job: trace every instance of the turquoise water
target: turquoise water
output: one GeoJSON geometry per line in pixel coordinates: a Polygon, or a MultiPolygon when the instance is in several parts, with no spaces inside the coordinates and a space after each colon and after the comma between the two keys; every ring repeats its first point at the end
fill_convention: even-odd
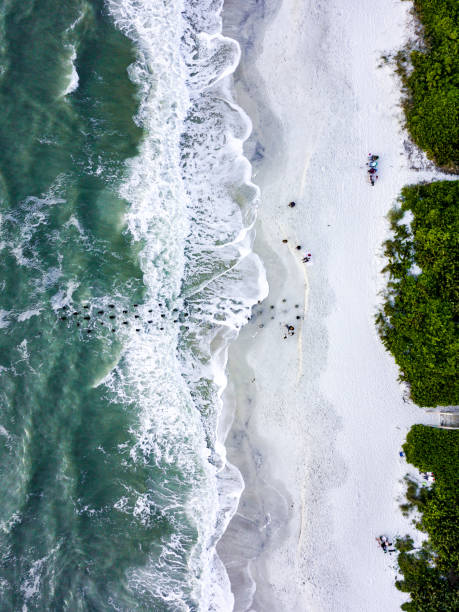
{"type": "Polygon", "coordinates": [[[239,148],[227,144],[247,137],[247,120],[221,96],[232,96],[226,88],[216,90],[219,74],[236,64],[237,48],[231,40],[199,38],[200,31],[218,33],[220,7],[187,5],[171,2],[34,1],[2,0],[0,12],[0,215],[0,485],[3,497],[0,507],[0,610],[226,610],[230,604],[227,581],[213,549],[227,519],[221,500],[225,493],[218,481],[226,469],[215,438],[224,363],[214,355],[235,335],[260,291],[258,263],[240,255],[249,249],[255,190],[248,180],[249,170],[239,148]]]}

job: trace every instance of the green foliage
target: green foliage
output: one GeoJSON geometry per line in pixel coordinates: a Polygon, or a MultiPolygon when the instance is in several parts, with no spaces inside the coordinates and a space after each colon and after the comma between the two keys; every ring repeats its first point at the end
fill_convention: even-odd
{"type": "MultiPolygon", "coordinates": [[[[400,369],[400,378],[409,384],[411,398],[421,406],[458,404],[459,392],[457,369],[459,346],[457,323],[459,319],[457,266],[458,256],[459,215],[458,210],[459,182],[455,181],[403,188],[400,205],[389,214],[393,237],[384,244],[388,263],[385,269],[389,277],[384,305],[375,318],[383,343],[393,354],[400,369]],[[402,221],[407,210],[413,215],[410,227],[402,221]]],[[[459,609],[459,431],[442,430],[418,425],[411,429],[404,447],[407,460],[423,471],[433,472],[437,481],[431,488],[423,488],[407,478],[407,502],[400,507],[406,516],[415,507],[422,515],[417,527],[429,535],[421,550],[414,550],[410,536],[397,540],[399,570],[404,578],[395,584],[402,591],[410,594],[410,601],[402,605],[402,609],[411,612],[448,612],[459,609]]],[[[415,10],[422,24],[424,49],[409,53],[402,49],[395,57],[397,71],[404,83],[407,95],[404,106],[407,127],[413,139],[437,165],[454,172],[459,171],[459,3],[455,0],[413,0],[415,10]]]]}
{"type": "Polygon", "coordinates": [[[423,471],[430,471],[434,473],[436,481],[432,494],[425,504],[421,524],[421,528],[429,533],[431,542],[438,555],[437,564],[446,571],[453,567],[455,572],[459,574],[459,430],[446,430],[416,425],[409,432],[404,448],[408,461],[423,471]]]}
{"type": "Polygon", "coordinates": [[[396,582],[397,589],[410,594],[411,600],[400,607],[408,612],[452,612],[459,609],[459,593],[438,570],[430,565],[429,561],[420,554],[412,554],[408,552],[401,552],[398,557],[399,568],[403,576],[403,580],[396,582]]]}
{"type": "Polygon", "coordinates": [[[459,609],[459,466],[459,430],[444,430],[415,424],[408,434],[404,449],[408,461],[423,471],[433,472],[436,480],[422,507],[418,507],[423,513],[419,528],[428,533],[429,541],[419,550],[412,552],[412,541],[408,536],[397,541],[396,547],[400,552],[398,558],[399,569],[404,578],[395,584],[401,591],[410,593],[411,601],[403,605],[402,609],[411,612],[450,611],[459,609]]]}
{"type": "Polygon", "coordinates": [[[423,51],[412,51],[411,62],[414,70],[410,73],[406,70],[405,58],[400,56],[397,61],[398,71],[402,76],[407,92],[405,111],[408,129],[413,139],[436,164],[457,172],[459,161],[459,27],[459,3],[455,0],[414,0],[414,7],[424,29],[424,42],[427,48],[423,51]]]}
{"type": "Polygon", "coordinates": [[[420,425],[414,425],[407,436],[406,442],[403,447],[407,461],[415,466],[422,472],[434,472],[436,479],[436,484],[445,483],[452,489],[457,488],[459,493],[459,430],[447,430],[420,425]]]}
{"type": "Polygon", "coordinates": [[[425,505],[429,497],[429,489],[422,487],[420,487],[418,483],[406,477],[407,486],[406,497],[411,507],[415,507],[421,512],[425,507],[425,505]]]}
{"type": "Polygon", "coordinates": [[[457,374],[459,343],[457,328],[459,313],[457,266],[458,260],[459,212],[456,204],[459,199],[459,181],[442,181],[436,183],[405,187],[400,198],[401,207],[393,209],[389,216],[393,237],[385,242],[385,254],[389,261],[384,270],[389,276],[384,305],[375,319],[381,338],[386,348],[392,352],[400,369],[400,378],[409,384],[411,397],[420,406],[454,405],[459,403],[459,381],[457,374]],[[402,219],[407,210],[413,214],[411,229],[402,219]],[[418,274],[413,274],[413,264],[422,271],[418,274]]]}
{"type": "Polygon", "coordinates": [[[403,538],[398,538],[395,544],[396,549],[400,552],[408,552],[413,550],[414,548],[414,543],[412,538],[408,535],[403,538]]]}

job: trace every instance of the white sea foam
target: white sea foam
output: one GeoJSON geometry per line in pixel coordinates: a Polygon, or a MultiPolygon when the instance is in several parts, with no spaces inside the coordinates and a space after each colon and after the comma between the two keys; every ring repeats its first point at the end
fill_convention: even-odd
{"type": "Polygon", "coordinates": [[[65,96],[71,93],[77,89],[79,82],[79,78],[78,73],[76,69],[75,62],[77,55],[75,46],[69,44],[70,50],[69,62],[70,64],[70,72],[66,76],[68,83],[62,95],[65,96]]]}
{"type": "Polygon", "coordinates": [[[65,305],[68,305],[72,303],[72,296],[75,291],[79,286],[78,282],[71,280],[64,283],[66,289],[61,289],[54,294],[51,298],[51,303],[54,310],[58,309],[65,305]]]}
{"type": "MultiPolygon", "coordinates": [[[[27,602],[39,594],[42,582],[45,575],[50,571],[49,568],[55,568],[55,563],[49,563],[50,557],[55,559],[60,548],[60,544],[57,544],[47,555],[34,561],[22,580],[20,587],[26,601],[27,602]]],[[[23,610],[25,611],[29,610],[28,605],[24,605],[23,610]]]]}
{"type": "Polygon", "coordinates": [[[25,321],[29,319],[34,316],[38,316],[42,310],[38,309],[30,309],[19,314],[17,318],[18,321],[21,322],[25,321]]]}
{"type": "MultiPolygon", "coordinates": [[[[10,439],[10,435],[6,429],[3,425],[0,425],[0,436],[4,436],[5,438],[10,439]]],[[[1,373],[1,369],[0,371],[1,373]]]]}
{"type": "Polygon", "coordinates": [[[10,314],[10,311],[0,309],[0,330],[9,326],[10,322],[8,318],[10,314]]]}
{"type": "Polygon", "coordinates": [[[252,304],[266,295],[267,289],[263,268],[251,249],[258,189],[250,182],[251,168],[241,149],[251,129],[250,121],[232,99],[229,78],[241,57],[238,43],[221,35],[220,3],[171,0],[159,3],[152,0],[109,0],[108,5],[118,27],[136,43],[137,60],[129,70],[130,78],[138,85],[141,103],[135,121],[147,131],[139,156],[129,162],[127,179],[120,192],[130,205],[127,221],[131,235],[145,245],[139,257],[147,290],[146,307],[157,324],[138,333],[127,331],[123,356],[117,367],[106,377],[104,382],[122,401],[140,406],[138,426],[132,432],[135,441],[122,446],[126,462],[154,461],[159,468],[169,466],[184,476],[187,488],[165,480],[145,496],[128,495],[117,503],[118,511],[129,511],[141,522],[147,521],[152,509],[158,510],[178,529],[172,536],[164,537],[160,561],[130,573],[131,588],[161,599],[180,611],[198,607],[201,611],[231,609],[233,601],[226,573],[214,549],[237,505],[242,486],[241,474],[227,464],[223,444],[216,438],[222,391],[226,384],[227,347],[249,315],[252,304]],[[159,302],[167,305],[168,317],[160,319],[159,302]],[[173,325],[174,316],[181,326],[173,325]]]}

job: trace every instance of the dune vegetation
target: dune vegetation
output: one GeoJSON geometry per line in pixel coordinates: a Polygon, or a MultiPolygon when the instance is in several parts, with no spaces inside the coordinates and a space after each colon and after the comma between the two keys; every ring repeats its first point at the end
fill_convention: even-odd
{"type": "Polygon", "coordinates": [[[412,504],[421,514],[416,526],[428,536],[421,548],[414,549],[412,539],[408,537],[399,539],[396,545],[399,551],[398,562],[402,579],[397,581],[396,586],[402,591],[410,593],[411,600],[402,605],[402,609],[411,612],[445,612],[459,609],[459,430],[444,430],[416,424],[408,434],[404,449],[408,462],[414,465],[422,472],[433,472],[435,479],[433,486],[426,488],[419,488],[417,495],[411,497],[412,504]]]}
{"type": "MultiPolygon", "coordinates": [[[[400,379],[408,385],[411,400],[420,406],[459,405],[458,363],[459,341],[457,329],[459,318],[458,281],[459,181],[440,181],[404,187],[398,202],[389,215],[392,236],[385,243],[387,285],[383,304],[375,319],[379,333],[386,348],[393,354],[400,371],[400,379]]],[[[401,606],[406,612],[445,612],[459,609],[459,431],[416,425],[410,429],[404,449],[407,460],[422,472],[433,472],[436,480],[432,486],[421,486],[419,481],[407,477],[406,503],[400,505],[405,516],[416,510],[415,525],[428,536],[417,550],[411,537],[399,538],[397,543],[400,578],[396,583],[397,589],[410,594],[410,600],[401,606]]],[[[436,165],[449,172],[459,173],[459,5],[456,0],[413,0],[414,12],[419,22],[419,38],[415,51],[412,44],[395,56],[404,88],[403,105],[407,129],[412,139],[436,165]]]]}
{"type": "Polygon", "coordinates": [[[421,48],[414,50],[406,49],[396,55],[398,71],[402,78],[405,90],[404,108],[407,128],[414,142],[427,153],[428,157],[438,165],[450,171],[458,172],[459,167],[459,6],[457,0],[413,0],[415,13],[421,24],[421,48]]]}
{"type": "Polygon", "coordinates": [[[389,275],[384,303],[376,319],[381,338],[387,349],[391,351],[400,369],[400,378],[409,385],[411,399],[420,406],[450,405],[459,403],[459,384],[457,374],[459,347],[457,324],[459,314],[458,251],[459,223],[459,181],[441,181],[435,183],[410,186],[403,188],[398,205],[390,213],[392,237],[385,242],[385,252],[388,262],[384,270],[389,275]]]}

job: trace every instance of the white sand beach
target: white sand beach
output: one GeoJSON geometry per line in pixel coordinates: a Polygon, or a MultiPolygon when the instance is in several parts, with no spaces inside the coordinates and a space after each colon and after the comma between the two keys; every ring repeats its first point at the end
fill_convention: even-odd
{"type": "Polygon", "coordinates": [[[406,465],[398,453],[409,428],[414,422],[433,423],[434,416],[404,401],[396,366],[377,338],[374,316],[383,283],[381,245],[388,232],[385,216],[404,185],[438,177],[421,162],[408,159],[406,136],[401,126],[400,91],[390,68],[379,67],[381,54],[398,49],[410,34],[410,3],[394,0],[368,3],[357,0],[307,0],[243,4],[227,0],[224,12],[226,32],[240,42],[244,53],[236,79],[238,101],[253,120],[254,131],[246,150],[254,165],[254,181],[262,188],[255,249],[265,264],[270,292],[229,352],[229,386],[224,396],[228,411],[234,411],[234,421],[227,439],[228,459],[240,469],[246,485],[239,508],[218,548],[228,569],[235,598],[235,610],[279,611],[370,612],[397,610],[406,597],[395,589],[395,556],[384,555],[374,539],[383,532],[391,537],[414,530],[398,507],[406,465]],[[374,188],[368,183],[365,163],[369,152],[380,154],[380,178],[374,188]],[[302,264],[301,253],[312,252],[311,263],[302,264]],[[287,324],[295,326],[295,334],[284,339],[287,324]],[[296,208],[286,206],[293,199],[296,208]]]}

